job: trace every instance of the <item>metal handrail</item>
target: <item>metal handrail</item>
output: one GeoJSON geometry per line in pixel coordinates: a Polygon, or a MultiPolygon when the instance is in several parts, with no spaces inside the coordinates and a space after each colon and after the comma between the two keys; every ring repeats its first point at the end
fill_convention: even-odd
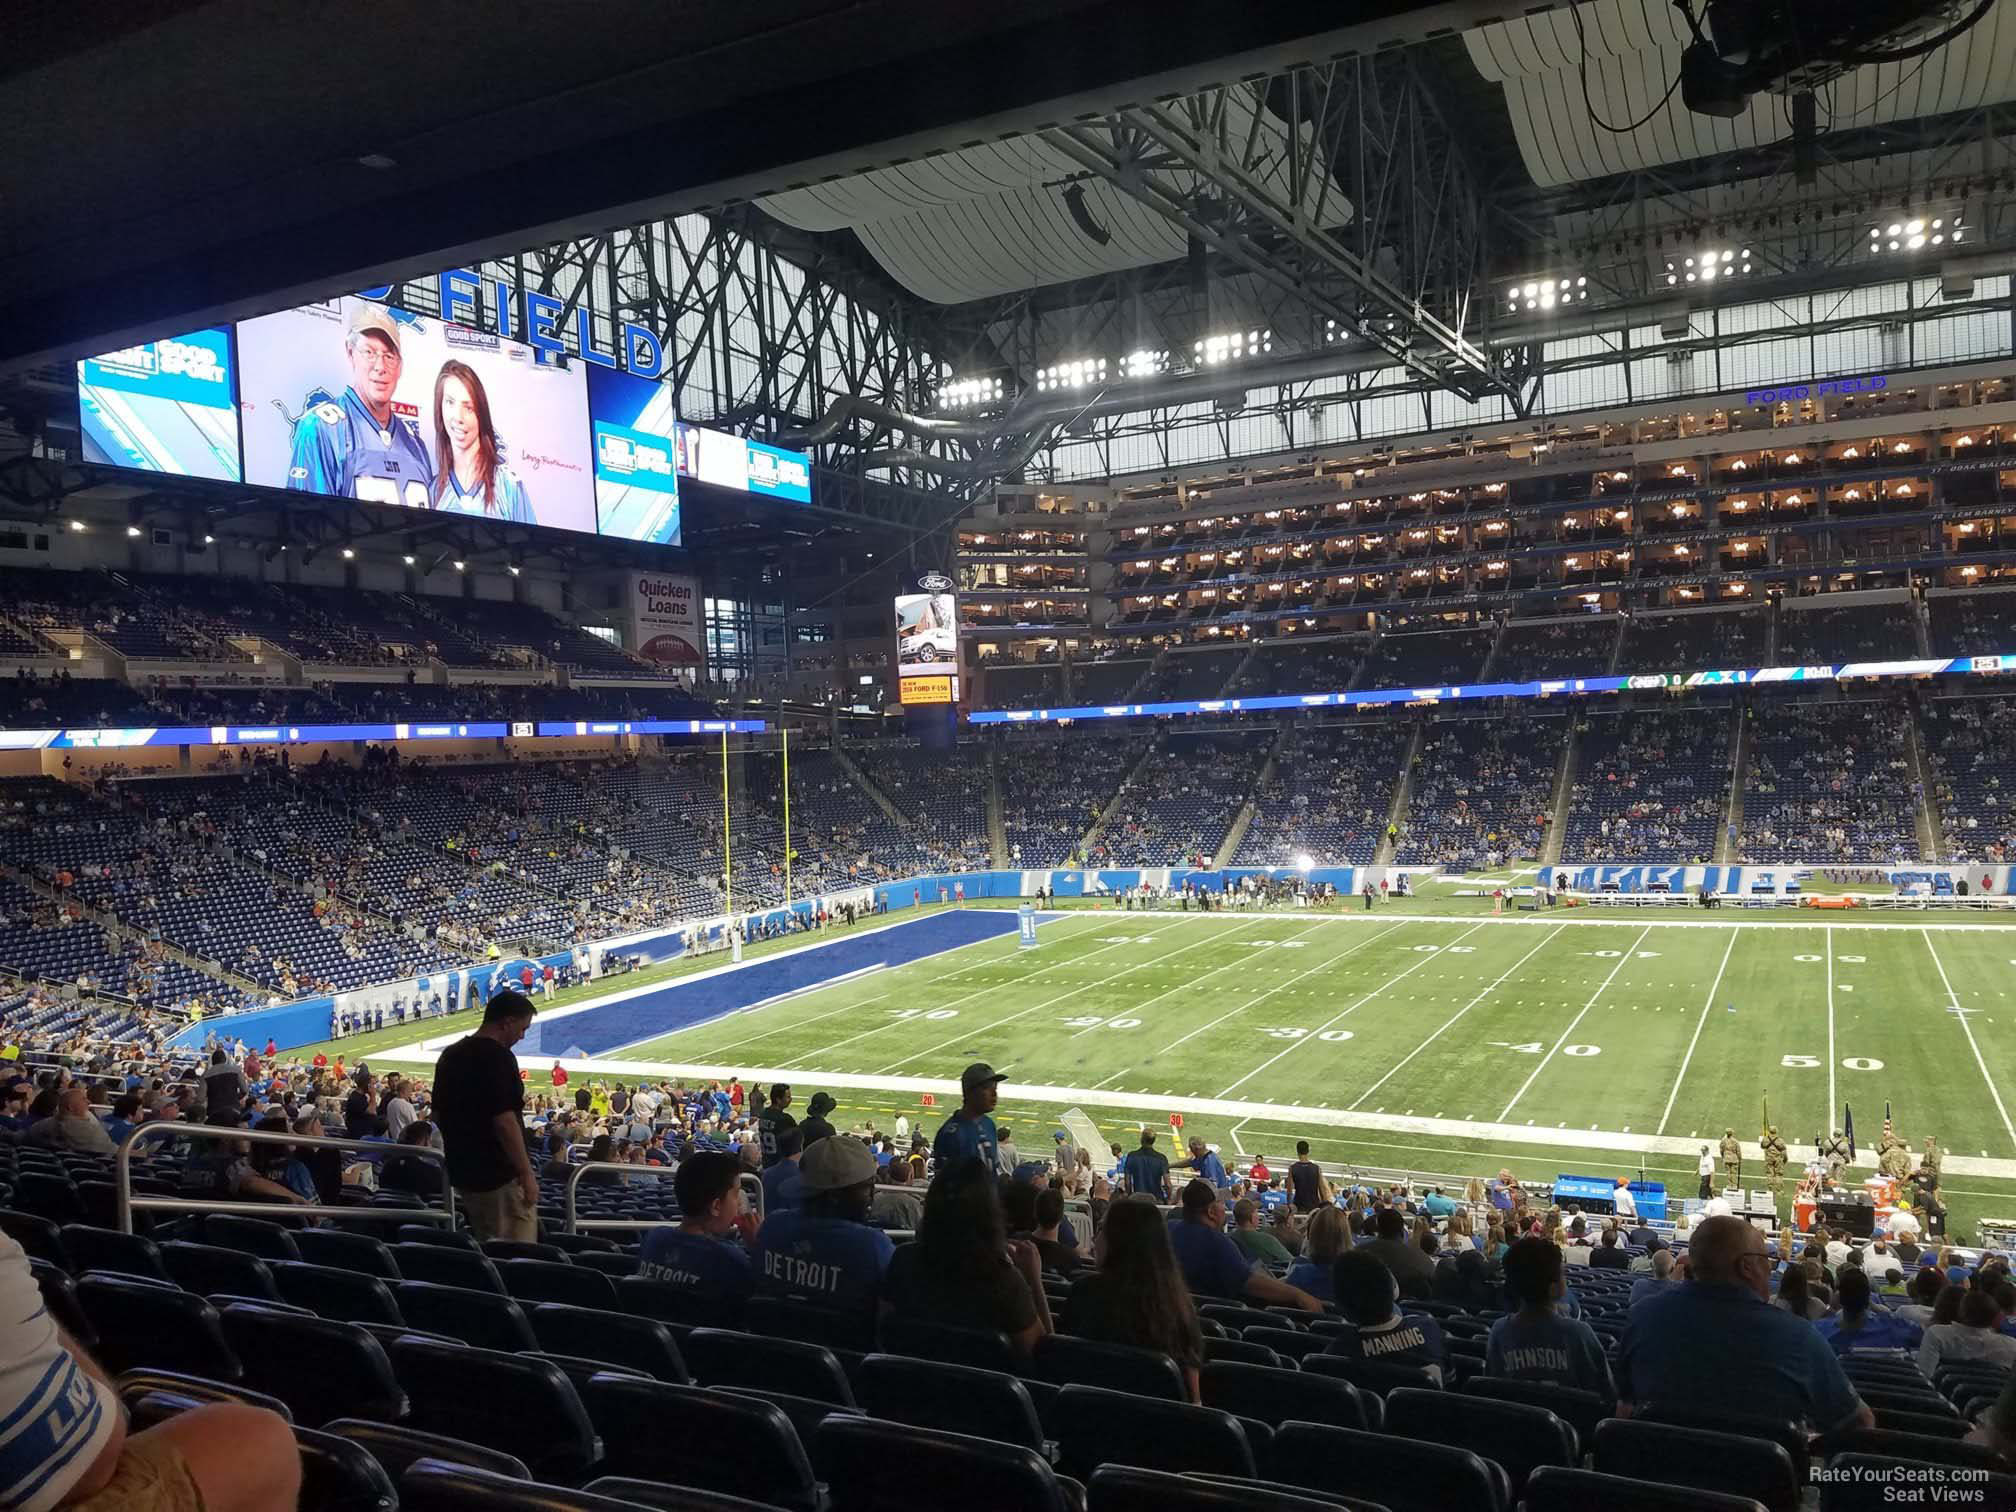
{"type": "Polygon", "coordinates": [[[160,1121],[138,1125],[122,1139],[115,1153],[115,1209],[118,1231],[131,1235],[135,1210],[263,1217],[334,1217],[375,1222],[441,1222],[454,1229],[457,1219],[453,1186],[447,1175],[444,1152],[425,1145],[402,1145],[244,1129],[231,1126],[160,1121]],[[283,1204],[135,1195],[132,1189],[131,1157],[135,1146],[144,1140],[173,1138],[221,1139],[348,1151],[371,1157],[396,1156],[425,1159],[441,1165],[444,1208],[411,1208],[367,1205],[283,1204]]]}
{"type": "MultiPolygon", "coordinates": [[[[644,1166],[612,1161],[588,1161],[570,1165],[564,1193],[564,1231],[571,1234],[590,1229],[636,1229],[653,1227],[676,1221],[664,1218],[613,1219],[579,1217],[577,1213],[577,1189],[585,1173],[591,1170],[609,1170],[632,1174],[642,1173],[661,1179],[675,1175],[675,1166],[644,1166]]],[[[753,1173],[743,1172],[738,1179],[751,1201],[751,1209],[761,1218],[763,1211],[763,1191],[760,1178],[753,1173]]]]}

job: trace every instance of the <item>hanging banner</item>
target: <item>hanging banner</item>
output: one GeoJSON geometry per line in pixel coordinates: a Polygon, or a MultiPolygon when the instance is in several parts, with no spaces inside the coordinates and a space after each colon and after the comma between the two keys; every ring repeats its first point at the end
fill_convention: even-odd
{"type": "Polygon", "coordinates": [[[705,662],[701,596],[698,580],[688,576],[662,573],[640,573],[633,576],[632,594],[633,644],[638,656],[670,666],[701,669],[705,662]]]}

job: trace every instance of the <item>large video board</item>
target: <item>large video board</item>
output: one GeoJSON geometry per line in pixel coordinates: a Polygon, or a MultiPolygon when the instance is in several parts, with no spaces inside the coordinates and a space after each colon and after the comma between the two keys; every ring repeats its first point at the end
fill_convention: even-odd
{"type": "Polygon", "coordinates": [[[83,460],[170,475],[241,482],[238,416],[229,331],[217,328],[143,343],[77,363],[83,460]]]}
{"type": "Polygon", "coordinates": [[[590,533],[597,529],[586,383],[579,364],[557,365],[527,345],[352,295],[244,322],[237,327],[246,482],[289,490],[590,533]]]}
{"type": "Polygon", "coordinates": [[[606,536],[677,546],[682,539],[677,460],[677,429],[671,385],[642,379],[611,369],[592,367],[588,373],[588,396],[593,435],[596,504],[600,532],[606,536]]]}

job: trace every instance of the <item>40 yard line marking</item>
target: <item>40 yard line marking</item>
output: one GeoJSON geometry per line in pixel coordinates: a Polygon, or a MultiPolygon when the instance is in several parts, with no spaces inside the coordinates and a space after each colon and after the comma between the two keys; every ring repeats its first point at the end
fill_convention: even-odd
{"type": "Polygon", "coordinates": [[[1731,929],[1729,942],[1710,987],[1690,1042],[1674,1082],[1654,1136],[1664,1134],[1680,1089],[1702,1032],[1718,993],[1719,986],[1739,935],[1739,931],[1731,929]]]}
{"type": "MultiPolygon", "coordinates": [[[[2016,1145],[2016,1129],[1990,1074],[1972,1031],[1968,1013],[1963,1010],[1953,1014],[1960,1022],[1976,1061],[1986,1082],[2012,1145],[2016,1145]]],[[[1930,931],[1921,931],[1938,974],[1947,991],[1952,1008],[1959,1011],[1962,1007],[1933,945],[1930,931]]]]}
{"type": "Polygon", "coordinates": [[[1540,1075],[1585,1016],[1610,986],[1625,964],[1629,962],[1650,932],[1649,924],[1620,957],[1603,981],[1556,1041],[1508,1103],[1500,1116],[1499,1123],[1509,1118],[1513,1108],[1540,1075]]]}
{"type": "Polygon", "coordinates": [[[1347,1111],[1354,1111],[1389,1079],[1410,1062],[1494,990],[1518,971],[1521,966],[1560,934],[1562,925],[1554,929],[1501,975],[1487,986],[1433,1032],[1430,1036],[1387,1071],[1352,1104],[1347,1111]]]}
{"type": "MultiPolygon", "coordinates": [[[[1826,993],[1828,1024],[1828,1096],[1829,1118],[1833,1117],[1832,1109],[1838,1105],[1837,1082],[1836,1031],[1833,982],[1834,970],[1833,929],[1830,925],[1826,930],[1823,947],[1826,957],[1826,993]]],[[[1833,1127],[1828,1123],[1822,1127],[1833,1127]]]]}

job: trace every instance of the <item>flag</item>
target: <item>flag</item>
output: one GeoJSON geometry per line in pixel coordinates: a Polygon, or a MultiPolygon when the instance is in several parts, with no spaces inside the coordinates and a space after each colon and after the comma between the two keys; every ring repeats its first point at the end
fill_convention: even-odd
{"type": "Polygon", "coordinates": [[[1856,1159],[1856,1150],[1852,1109],[1849,1105],[1844,1102],[1844,1125],[1843,1130],[1849,1146],[1849,1157],[1851,1162],[1856,1159]]]}

